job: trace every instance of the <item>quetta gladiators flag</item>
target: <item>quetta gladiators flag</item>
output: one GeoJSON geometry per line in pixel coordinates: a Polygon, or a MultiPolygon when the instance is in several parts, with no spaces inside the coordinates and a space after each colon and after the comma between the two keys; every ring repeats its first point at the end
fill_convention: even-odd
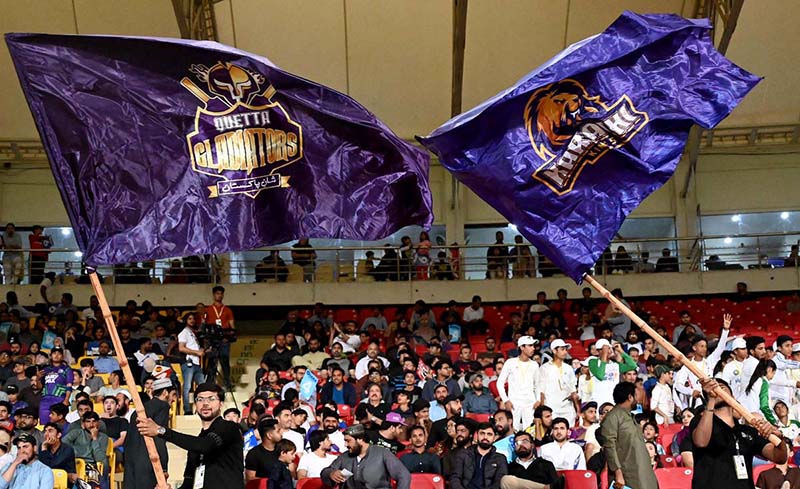
{"type": "Polygon", "coordinates": [[[249,249],[305,237],[377,240],[409,224],[429,226],[432,221],[428,155],[401,140],[370,112],[349,97],[279,69],[267,59],[212,42],[133,37],[8,34],[6,40],[86,263],[94,265],[249,249]]]}
{"type": "Polygon", "coordinates": [[[642,15],[626,12],[602,33],[571,46],[508,89],[471,110],[451,120],[420,141],[439,156],[444,167],[496,209],[553,262],[577,282],[592,267],[617,232],[626,216],[674,173],[693,123],[708,128],[716,126],[760,80],[732,63],[713,48],[708,20],[687,20],[674,15],[642,15]]]}

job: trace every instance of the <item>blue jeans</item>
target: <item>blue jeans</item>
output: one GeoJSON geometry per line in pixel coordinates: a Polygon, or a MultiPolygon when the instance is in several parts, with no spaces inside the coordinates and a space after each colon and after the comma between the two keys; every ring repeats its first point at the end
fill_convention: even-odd
{"type": "Polygon", "coordinates": [[[190,393],[192,392],[193,382],[199,384],[203,382],[204,380],[200,366],[185,362],[181,364],[181,369],[183,380],[183,410],[185,415],[191,415],[192,413],[190,401],[190,393]]]}

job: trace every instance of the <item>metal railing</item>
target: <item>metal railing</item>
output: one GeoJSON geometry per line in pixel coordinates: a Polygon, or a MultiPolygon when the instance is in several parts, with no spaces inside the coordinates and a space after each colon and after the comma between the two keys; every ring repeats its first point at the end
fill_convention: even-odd
{"type": "MultiPolygon", "coordinates": [[[[549,277],[560,275],[560,271],[528,243],[518,245],[475,244],[456,246],[433,246],[426,250],[376,246],[360,246],[314,247],[315,258],[295,254],[299,251],[290,247],[265,248],[242,253],[190,257],[97,268],[107,283],[128,284],[237,283],[272,282],[317,282],[503,279],[549,277]]],[[[677,238],[673,237],[615,240],[595,266],[593,272],[597,276],[635,273],[694,272],[799,266],[796,249],[800,241],[800,231],[789,233],[775,233],[677,238]],[[667,250],[670,256],[662,256],[662,250],[667,250]]],[[[80,253],[73,249],[53,248],[48,250],[50,259],[33,272],[33,283],[37,283],[45,272],[54,272],[62,283],[88,283],[88,278],[81,274],[80,253]]],[[[11,277],[23,284],[31,283],[30,249],[23,249],[21,282],[18,276],[11,277]]],[[[5,258],[0,262],[7,282],[6,268],[13,262],[5,258]]]]}

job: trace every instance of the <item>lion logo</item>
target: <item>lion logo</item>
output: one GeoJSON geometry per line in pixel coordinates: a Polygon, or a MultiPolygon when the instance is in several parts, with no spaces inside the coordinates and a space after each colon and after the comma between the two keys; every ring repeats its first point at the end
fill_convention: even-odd
{"type": "Polygon", "coordinates": [[[613,104],[604,103],[599,96],[590,95],[581,83],[571,79],[564,79],[536,90],[530,97],[524,109],[524,123],[534,152],[541,162],[533,173],[533,178],[544,184],[559,196],[570,193],[586,165],[596,163],[610,150],[623,146],[649,122],[649,114],[636,109],[630,97],[623,95],[613,104]]]}
{"type": "Polygon", "coordinates": [[[560,151],[560,147],[569,142],[583,120],[586,114],[595,114],[609,109],[601,100],[599,96],[590,96],[582,85],[571,78],[547,85],[534,92],[525,107],[524,118],[527,131],[535,152],[542,160],[548,160],[560,151]]]}

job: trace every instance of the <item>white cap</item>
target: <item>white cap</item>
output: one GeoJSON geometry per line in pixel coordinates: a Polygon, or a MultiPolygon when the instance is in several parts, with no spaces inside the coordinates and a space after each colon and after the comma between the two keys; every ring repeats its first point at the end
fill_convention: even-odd
{"type": "Polygon", "coordinates": [[[611,348],[611,344],[607,339],[603,338],[602,338],[598,340],[597,340],[595,344],[596,348],[599,350],[603,348],[605,346],[609,346],[607,347],[611,348]]]}
{"type": "Polygon", "coordinates": [[[522,336],[518,339],[517,344],[518,348],[519,347],[526,345],[535,345],[539,343],[539,341],[528,335],[524,336],[522,336]]]}
{"type": "Polygon", "coordinates": [[[747,344],[744,338],[738,337],[733,340],[732,345],[732,350],[739,349],[745,349],[747,348],[747,344]]]}
{"type": "Polygon", "coordinates": [[[560,347],[564,347],[568,350],[571,349],[572,345],[568,343],[561,339],[556,339],[551,342],[550,347],[553,352],[556,348],[560,347]]]}
{"type": "Polygon", "coordinates": [[[587,367],[589,366],[589,362],[591,359],[595,359],[598,358],[594,356],[590,356],[585,359],[580,361],[580,364],[583,366],[587,367]]]}
{"type": "Polygon", "coordinates": [[[800,343],[794,343],[792,346],[792,353],[800,352],[800,343]]]}

